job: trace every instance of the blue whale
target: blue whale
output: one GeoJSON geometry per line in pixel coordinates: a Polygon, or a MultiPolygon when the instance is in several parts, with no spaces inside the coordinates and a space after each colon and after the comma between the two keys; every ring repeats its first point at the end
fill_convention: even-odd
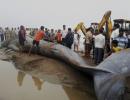
{"type": "MultiPolygon", "coordinates": [[[[88,74],[92,75],[94,80],[94,84],[96,95],[98,100],[122,100],[122,98],[125,93],[125,86],[126,78],[129,77],[130,73],[130,49],[124,50],[120,52],[112,54],[111,56],[105,59],[102,63],[95,67],[89,66],[86,62],[88,61],[84,61],[78,54],[66,47],[62,45],[55,43],[48,42],[43,40],[41,40],[40,43],[40,48],[38,53],[41,55],[49,57],[58,59],[63,61],[71,65],[75,68],[88,74]]],[[[5,41],[2,45],[2,46],[13,50],[19,52],[20,50],[18,39],[12,39],[14,40],[5,41]]],[[[27,39],[25,44],[24,49],[25,52],[29,52],[30,47],[31,49],[33,39],[29,36],[27,36],[27,39]]],[[[34,53],[35,51],[35,47],[34,47],[31,52],[34,53]]]]}

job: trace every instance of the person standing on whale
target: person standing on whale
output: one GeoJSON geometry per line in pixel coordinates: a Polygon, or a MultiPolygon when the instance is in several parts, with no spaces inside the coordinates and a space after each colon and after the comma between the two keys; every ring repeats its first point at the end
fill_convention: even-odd
{"type": "Polygon", "coordinates": [[[43,40],[43,38],[45,35],[44,30],[44,26],[41,26],[39,31],[38,31],[34,37],[33,44],[34,45],[30,48],[29,52],[29,56],[30,54],[33,46],[34,48],[35,44],[37,48],[37,54],[39,51],[39,43],[42,38],[43,40]]]}
{"type": "Polygon", "coordinates": [[[20,28],[19,33],[18,31],[19,43],[21,47],[21,51],[22,51],[25,43],[26,37],[26,32],[25,27],[21,25],[20,28]]]}

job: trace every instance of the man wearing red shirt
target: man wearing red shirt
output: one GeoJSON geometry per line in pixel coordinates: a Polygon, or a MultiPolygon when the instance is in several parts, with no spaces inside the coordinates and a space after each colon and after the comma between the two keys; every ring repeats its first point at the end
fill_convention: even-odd
{"type": "Polygon", "coordinates": [[[62,37],[61,30],[59,29],[56,35],[57,44],[58,43],[60,43],[61,45],[62,41],[62,37]]]}
{"type": "Polygon", "coordinates": [[[37,48],[39,45],[39,40],[40,42],[41,38],[42,40],[45,35],[44,31],[44,27],[42,25],[40,29],[38,32],[37,32],[34,38],[33,43],[33,47],[36,43],[37,48]]]}
{"type": "Polygon", "coordinates": [[[40,40],[42,40],[45,35],[44,30],[44,26],[41,26],[40,30],[38,31],[34,37],[33,44],[34,45],[30,48],[29,52],[29,56],[30,54],[32,49],[36,44],[37,49],[37,53],[39,53],[39,44],[40,40]]]}

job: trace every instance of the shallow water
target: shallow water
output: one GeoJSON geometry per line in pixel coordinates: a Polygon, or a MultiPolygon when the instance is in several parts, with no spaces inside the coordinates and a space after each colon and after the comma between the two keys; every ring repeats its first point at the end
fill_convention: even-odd
{"type": "Polygon", "coordinates": [[[60,83],[57,78],[58,77],[52,76],[54,77],[48,76],[44,76],[44,78],[46,79],[44,80],[37,77],[29,75],[23,72],[16,69],[15,68],[12,63],[3,61],[0,61],[0,100],[93,100],[95,99],[90,99],[86,93],[77,89],[76,89],[69,87],[63,86],[60,84],[56,84],[59,83],[60,83]],[[49,81],[55,81],[54,83],[50,82],[49,81]],[[46,80],[49,80],[47,81],[44,81],[46,80]]]}

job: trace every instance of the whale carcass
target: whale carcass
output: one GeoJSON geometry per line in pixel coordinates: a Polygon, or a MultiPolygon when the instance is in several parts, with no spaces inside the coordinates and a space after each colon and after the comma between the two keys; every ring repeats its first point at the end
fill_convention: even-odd
{"type": "MultiPolygon", "coordinates": [[[[63,61],[71,65],[75,68],[93,76],[94,78],[94,84],[96,95],[98,100],[121,100],[125,91],[125,80],[130,74],[130,49],[124,50],[118,53],[113,54],[102,62],[101,64],[94,68],[88,65],[87,64],[79,55],[66,47],[59,44],[48,42],[43,40],[41,41],[40,42],[40,47],[39,54],[45,56],[58,59],[63,61]]],[[[13,40],[7,41],[2,44],[3,46],[14,50],[19,52],[20,51],[19,44],[17,39],[13,40]]],[[[31,49],[33,39],[31,37],[27,36],[27,40],[24,49],[25,52],[29,52],[30,47],[31,49]]],[[[34,47],[32,50],[32,53],[36,52],[34,51],[34,47]]]]}

